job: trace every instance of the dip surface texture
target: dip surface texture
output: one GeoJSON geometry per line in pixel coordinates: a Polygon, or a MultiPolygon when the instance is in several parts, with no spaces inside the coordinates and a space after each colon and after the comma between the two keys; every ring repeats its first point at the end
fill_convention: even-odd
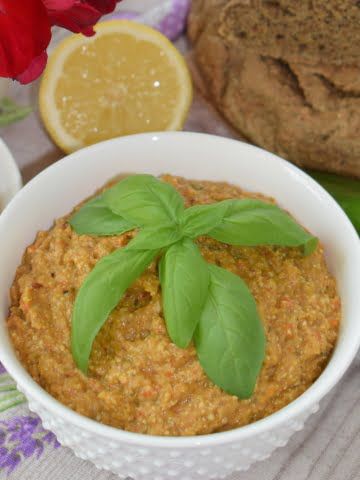
{"type": "MultiPolygon", "coordinates": [[[[325,367],[335,345],[340,321],[340,302],[333,277],[328,273],[321,245],[310,257],[304,257],[299,248],[261,247],[233,247],[205,237],[200,238],[198,243],[206,260],[241,276],[246,282],[254,295],[267,337],[266,357],[253,397],[245,401],[225,393],[208,379],[198,361],[193,345],[184,350],[177,348],[169,339],[162,314],[160,289],[155,263],[133,284],[101,330],[94,343],[87,377],[76,368],[70,350],[71,315],[76,294],[85,278],[100,258],[127,244],[135,232],[110,237],[78,236],[63,217],[49,231],[39,232],[34,243],[27,248],[11,290],[12,304],[8,320],[8,328],[18,356],[35,381],[62,403],[82,414],[106,424],[136,432],[159,435],[199,435],[235,428],[256,421],[282,408],[304,392],[317,378],[325,367]]],[[[170,176],[164,176],[185,198],[186,205],[211,203],[230,198],[257,198],[272,202],[258,194],[251,194],[229,184],[192,181],[170,176]]]]}

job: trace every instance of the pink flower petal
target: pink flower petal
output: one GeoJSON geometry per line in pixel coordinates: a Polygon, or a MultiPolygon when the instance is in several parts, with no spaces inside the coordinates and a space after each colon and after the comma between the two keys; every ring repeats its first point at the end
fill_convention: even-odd
{"type": "Polygon", "coordinates": [[[30,83],[41,75],[46,65],[47,61],[47,54],[44,50],[38,57],[34,58],[28,68],[21,74],[16,78],[20,83],[25,84],[30,83]]]}
{"type": "Polygon", "coordinates": [[[76,0],[42,0],[45,6],[48,10],[52,10],[56,11],[61,10],[66,10],[72,7],[76,2],[76,0]]]}

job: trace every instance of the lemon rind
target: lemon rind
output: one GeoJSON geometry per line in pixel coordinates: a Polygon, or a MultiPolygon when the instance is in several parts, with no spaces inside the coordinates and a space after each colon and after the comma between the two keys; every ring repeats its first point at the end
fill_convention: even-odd
{"type": "MultiPolygon", "coordinates": [[[[57,145],[68,154],[84,146],[82,142],[71,135],[63,128],[59,111],[56,107],[55,100],[55,92],[58,80],[63,70],[64,63],[70,54],[81,45],[90,44],[96,40],[97,36],[85,37],[79,34],[75,34],[64,39],[53,51],[50,57],[40,85],[39,98],[39,110],[47,131],[57,145]]],[[[181,89],[179,97],[182,103],[177,104],[174,117],[165,130],[179,130],[183,127],[192,99],[192,83],[190,74],[183,56],[169,40],[159,32],[147,26],[127,20],[112,20],[97,24],[94,29],[103,35],[114,33],[127,33],[141,40],[149,41],[161,47],[177,71],[178,81],[181,89]]]]}

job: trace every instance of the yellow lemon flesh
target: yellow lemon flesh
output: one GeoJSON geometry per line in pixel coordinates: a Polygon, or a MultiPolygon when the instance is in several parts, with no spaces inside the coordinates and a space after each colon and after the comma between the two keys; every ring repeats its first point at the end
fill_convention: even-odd
{"type": "Polygon", "coordinates": [[[150,131],[177,130],[182,128],[192,100],[192,87],[190,75],[183,57],[167,38],[152,28],[125,20],[114,20],[101,23],[95,27],[96,35],[90,38],[79,35],[72,35],[61,42],[51,55],[41,82],[39,98],[40,113],[46,128],[56,144],[66,152],[71,152],[87,145],[118,136],[150,131]]]}

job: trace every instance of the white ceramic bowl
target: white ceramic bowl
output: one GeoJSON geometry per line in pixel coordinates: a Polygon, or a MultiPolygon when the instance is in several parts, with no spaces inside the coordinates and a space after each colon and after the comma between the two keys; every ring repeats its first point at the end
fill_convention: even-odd
{"type": "Polygon", "coordinates": [[[0,139],[0,214],[2,210],[10,200],[18,191],[21,188],[22,184],[20,173],[12,155],[4,142],[0,139]]]}
{"type": "Polygon", "coordinates": [[[30,402],[28,406],[42,418],[45,427],[53,431],[61,443],[71,448],[79,457],[90,460],[97,466],[121,475],[146,480],[158,480],[174,478],[178,480],[222,478],[235,470],[245,470],[255,461],[267,458],[275,448],[285,445],[294,432],[301,429],[306,419],[318,409],[319,401],[339,380],[353,359],[360,343],[360,304],[359,300],[360,270],[360,241],[351,224],[341,209],[319,185],[294,166],[265,151],[240,142],[219,137],[190,133],[161,133],[131,136],[108,141],[77,152],[58,162],[40,174],[23,188],[10,203],[0,219],[0,248],[2,259],[0,274],[0,358],[30,402]],[[169,173],[196,179],[224,180],[273,196],[305,226],[320,238],[325,247],[329,266],[336,277],[342,300],[343,320],[339,339],[331,360],[320,378],[299,398],[278,412],[253,424],[226,432],[194,437],[160,437],[131,433],[103,425],[78,414],[59,403],[36,384],[18,361],[8,337],[5,321],[9,306],[8,291],[25,247],[32,242],[38,230],[49,228],[56,218],[68,212],[79,202],[113,176],[125,172],[169,173]]]}

